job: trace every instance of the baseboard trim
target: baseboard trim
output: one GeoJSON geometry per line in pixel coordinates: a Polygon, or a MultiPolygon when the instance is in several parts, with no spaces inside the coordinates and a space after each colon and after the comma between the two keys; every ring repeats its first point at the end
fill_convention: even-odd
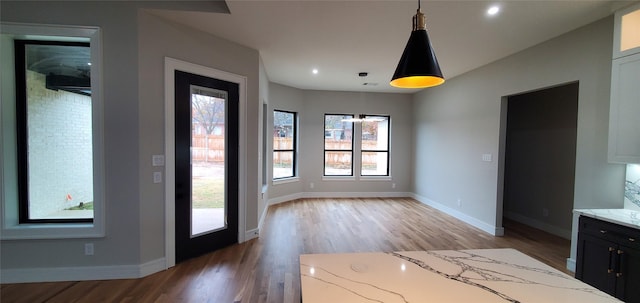
{"type": "Polygon", "coordinates": [[[566,268],[570,271],[575,273],[576,269],[576,260],[572,258],[567,258],[566,263],[566,268]]]}
{"type": "Polygon", "coordinates": [[[0,276],[0,283],[22,283],[45,282],[76,281],[97,280],[130,279],[134,279],[143,277],[166,269],[166,262],[165,258],[161,258],[137,265],[99,266],[75,267],[43,268],[2,269],[0,276]]]}
{"type": "Polygon", "coordinates": [[[531,218],[524,216],[520,214],[508,211],[504,211],[504,217],[533,227],[544,231],[563,238],[570,240],[571,238],[571,230],[566,230],[550,224],[531,218]]]}
{"type": "Polygon", "coordinates": [[[258,237],[259,235],[259,228],[254,228],[256,229],[253,229],[246,231],[244,240],[245,242],[258,237]]]}
{"type": "Polygon", "coordinates": [[[387,197],[392,198],[411,197],[411,193],[401,192],[305,192],[303,195],[304,198],[366,198],[387,197]]]}
{"type": "Polygon", "coordinates": [[[475,218],[442,204],[434,201],[422,196],[415,194],[410,195],[415,199],[422,203],[441,211],[462,221],[466,223],[482,230],[492,235],[497,236],[504,236],[504,228],[495,226],[479,220],[475,218]]]}
{"type": "Polygon", "coordinates": [[[268,206],[267,208],[272,205],[273,205],[290,201],[296,200],[304,197],[305,196],[301,193],[294,193],[296,194],[292,194],[284,196],[276,197],[268,200],[268,206]]]}
{"type": "Polygon", "coordinates": [[[260,217],[258,224],[258,230],[262,230],[263,225],[265,221],[269,206],[268,201],[267,204],[264,208],[260,217]]]}
{"type": "Polygon", "coordinates": [[[273,198],[268,200],[268,204],[269,206],[281,203],[292,201],[299,199],[306,198],[364,198],[387,197],[391,198],[392,197],[397,198],[408,197],[412,197],[412,193],[402,192],[304,192],[273,198]]]}

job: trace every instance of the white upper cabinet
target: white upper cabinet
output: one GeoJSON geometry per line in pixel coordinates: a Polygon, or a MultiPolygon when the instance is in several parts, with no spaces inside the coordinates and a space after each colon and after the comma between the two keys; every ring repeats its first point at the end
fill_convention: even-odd
{"type": "Polygon", "coordinates": [[[610,162],[625,163],[640,163],[640,53],[613,60],[612,73],[609,129],[608,154],[610,162]]]}
{"type": "Polygon", "coordinates": [[[615,13],[615,18],[611,89],[608,147],[608,162],[623,163],[640,163],[640,2],[615,13]]]}
{"type": "Polygon", "coordinates": [[[614,59],[638,53],[640,53],[640,3],[638,3],[616,12],[615,16],[614,31],[613,58],[614,59]]]}

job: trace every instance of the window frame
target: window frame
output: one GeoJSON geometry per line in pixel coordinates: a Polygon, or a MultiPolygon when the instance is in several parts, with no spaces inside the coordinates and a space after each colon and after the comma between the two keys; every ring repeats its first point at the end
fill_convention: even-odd
{"type": "MultiPolygon", "coordinates": [[[[292,145],[292,149],[276,149],[275,146],[272,150],[272,157],[278,152],[292,152],[292,175],[283,177],[276,177],[272,175],[272,181],[280,181],[288,179],[295,178],[298,176],[297,160],[298,156],[298,113],[296,112],[284,110],[275,109],[273,110],[274,116],[276,112],[289,114],[293,114],[293,133],[292,138],[293,140],[292,145]]],[[[274,169],[274,164],[272,159],[272,172],[274,169]]],[[[274,121],[274,133],[275,131],[275,119],[274,121]]],[[[273,140],[273,137],[270,138],[273,140]]]]}
{"type": "MultiPolygon", "coordinates": [[[[0,198],[0,239],[4,240],[23,239],[56,239],[79,238],[99,238],[105,236],[104,162],[103,142],[104,138],[103,125],[102,62],[102,36],[100,27],[27,24],[0,22],[1,54],[3,62],[15,62],[15,56],[13,47],[13,39],[64,41],[76,41],[89,42],[92,61],[91,96],[93,167],[94,215],[93,222],[23,223],[19,222],[17,146],[16,96],[15,73],[3,73],[1,84],[2,100],[0,104],[0,123],[2,127],[0,138],[3,144],[0,150],[0,165],[4,168],[0,176],[0,187],[2,194],[0,198]]],[[[13,71],[15,67],[9,67],[13,71]]]]}
{"type": "Polygon", "coordinates": [[[26,67],[27,63],[26,52],[27,45],[81,46],[90,48],[90,42],[57,41],[49,40],[21,39],[14,39],[14,48],[16,95],[16,121],[17,143],[18,186],[18,200],[19,220],[20,224],[31,223],[92,223],[94,218],[75,218],[35,219],[31,218],[29,211],[30,207],[29,190],[29,166],[28,117],[27,78],[26,67]]]}
{"type": "Polygon", "coordinates": [[[352,120],[356,118],[354,114],[333,114],[325,113],[323,116],[323,178],[353,178],[355,175],[354,161],[355,157],[355,142],[354,138],[355,130],[355,124],[352,120]],[[351,137],[351,149],[327,149],[326,142],[327,116],[335,116],[350,117],[351,128],[352,132],[351,137]],[[347,175],[345,174],[343,175],[327,174],[326,167],[327,169],[326,160],[327,152],[351,152],[350,169],[351,173],[347,175]]]}
{"type": "Polygon", "coordinates": [[[391,129],[391,115],[385,115],[365,114],[360,116],[362,116],[365,122],[368,117],[382,117],[386,118],[387,124],[387,140],[386,149],[382,150],[369,150],[363,148],[363,134],[362,123],[360,129],[360,176],[365,178],[386,177],[390,177],[390,163],[391,129]],[[386,159],[387,157],[386,166],[386,174],[382,175],[367,175],[363,174],[363,154],[366,153],[386,153],[386,159]]]}

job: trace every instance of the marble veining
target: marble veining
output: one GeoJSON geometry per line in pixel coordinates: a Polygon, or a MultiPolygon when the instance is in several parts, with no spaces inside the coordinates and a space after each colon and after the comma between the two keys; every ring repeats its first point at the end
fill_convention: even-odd
{"type": "Polygon", "coordinates": [[[325,269],[321,267],[313,266],[313,267],[307,264],[301,264],[301,267],[305,267],[311,269],[309,275],[305,272],[301,271],[301,276],[308,277],[317,281],[342,289],[355,295],[363,299],[373,302],[384,302],[368,296],[366,293],[361,293],[351,289],[338,282],[327,280],[315,275],[317,271],[322,271],[344,283],[345,281],[369,287],[380,291],[385,292],[393,296],[397,296],[402,302],[408,303],[405,297],[401,294],[391,290],[372,284],[351,279],[350,278],[341,276],[325,269]]]}
{"type": "Polygon", "coordinates": [[[482,284],[483,281],[498,281],[511,283],[532,284],[537,284],[552,288],[562,288],[575,291],[582,291],[606,298],[610,296],[601,294],[598,290],[593,288],[580,286],[576,287],[564,287],[553,285],[543,282],[530,280],[520,276],[516,276],[512,274],[502,273],[492,269],[475,266],[467,262],[471,261],[488,264],[499,264],[527,271],[537,272],[551,277],[563,279],[573,279],[565,274],[552,270],[510,263],[482,256],[465,251],[458,251],[462,255],[453,256],[441,253],[437,251],[426,251],[425,253],[459,266],[460,271],[453,274],[436,270],[423,261],[405,256],[400,253],[391,253],[392,255],[415,264],[426,270],[436,273],[442,277],[460,282],[475,287],[482,289],[493,294],[507,302],[519,303],[519,300],[511,297],[507,294],[497,290],[492,289],[482,284]]]}
{"type": "Polygon", "coordinates": [[[640,212],[628,209],[575,209],[574,212],[590,217],[599,219],[610,222],[615,223],[633,228],[640,229],[640,212]]]}
{"type": "Polygon", "coordinates": [[[624,195],[626,200],[634,205],[638,208],[640,208],[640,165],[631,164],[627,165],[627,170],[625,184],[625,191],[624,195]]]}
{"type": "Polygon", "coordinates": [[[382,303],[435,302],[567,302],[621,302],[611,296],[513,249],[483,249],[477,250],[406,251],[402,252],[300,255],[300,266],[303,303],[326,302],[378,302],[382,303]]]}

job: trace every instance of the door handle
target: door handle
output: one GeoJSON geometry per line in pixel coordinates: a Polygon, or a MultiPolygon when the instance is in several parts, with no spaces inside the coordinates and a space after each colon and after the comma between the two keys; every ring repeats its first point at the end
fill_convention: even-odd
{"type": "Polygon", "coordinates": [[[614,271],[612,267],[612,262],[613,264],[614,255],[611,253],[615,251],[615,248],[613,247],[608,247],[609,255],[609,260],[607,272],[609,274],[613,273],[614,271]]]}
{"type": "Polygon", "coordinates": [[[617,278],[622,277],[623,274],[619,272],[620,273],[616,273],[616,276],[617,278]]]}
{"type": "Polygon", "coordinates": [[[605,230],[600,230],[601,235],[602,234],[606,234],[608,232],[605,230]]]}

